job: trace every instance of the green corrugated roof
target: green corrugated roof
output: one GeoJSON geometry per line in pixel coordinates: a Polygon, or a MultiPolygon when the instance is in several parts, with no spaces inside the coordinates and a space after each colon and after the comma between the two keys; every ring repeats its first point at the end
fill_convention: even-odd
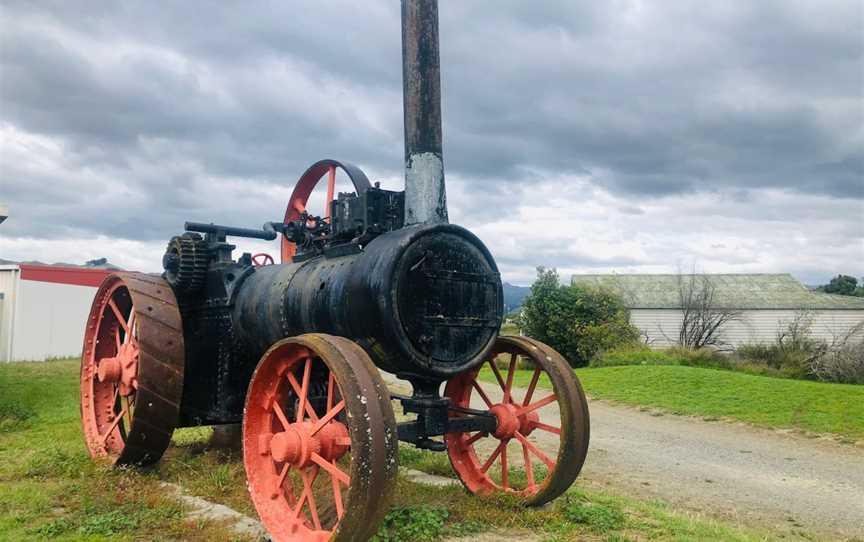
{"type": "MultiPolygon", "coordinates": [[[[827,294],[811,291],[789,274],[711,274],[696,276],[700,279],[704,276],[714,285],[718,308],[737,309],[815,309],[864,310],[864,298],[827,294]]],[[[589,275],[573,275],[572,284],[588,284],[607,288],[619,294],[629,308],[651,308],[660,309],[679,308],[679,278],[688,281],[691,275],[665,274],[593,274],[589,275]]]]}

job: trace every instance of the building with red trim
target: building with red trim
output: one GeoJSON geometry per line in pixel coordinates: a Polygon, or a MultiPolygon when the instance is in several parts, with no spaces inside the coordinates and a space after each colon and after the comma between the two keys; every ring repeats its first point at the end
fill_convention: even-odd
{"type": "Polygon", "coordinates": [[[23,264],[0,265],[0,362],[24,360],[43,360],[49,358],[79,356],[81,351],[85,323],[98,285],[113,271],[109,269],[23,264]]]}

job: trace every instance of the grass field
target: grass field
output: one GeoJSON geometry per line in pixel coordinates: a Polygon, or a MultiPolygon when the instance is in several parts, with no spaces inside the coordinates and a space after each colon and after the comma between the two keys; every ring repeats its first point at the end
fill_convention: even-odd
{"type": "MultiPolygon", "coordinates": [[[[823,383],[753,375],[729,371],[685,366],[647,365],[589,368],[575,370],[586,392],[594,398],[610,400],[630,405],[656,407],[677,414],[738,420],[765,427],[788,428],[817,433],[831,433],[850,441],[864,440],[864,386],[823,383]]],[[[531,371],[520,371],[516,376],[517,385],[527,387],[531,377],[531,371]]],[[[488,368],[480,375],[485,380],[494,382],[494,376],[488,368]]]]}
{"type": "MultiPolygon", "coordinates": [[[[59,540],[71,541],[138,540],[242,541],[218,522],[186,519],[184,507],[159,485],[164,481],[178,483],[188,492],[225,505],[250,515],[255,515],[245,491],[245,475],[237,452],[207,448],[209,428],[184,429],[175,433],[175,442],[161,463],[149,470],[114,470],[92,462],[85,452],[78,421],[77,361],[0,365],[0,541],[59,540]]],[[[430,487],[400,479],[396,499],[398,505],[391,510],[377,542],[434,541],[453,534],[467,534],[495,528],[520,529],[541,534],[547,541],[710,540],[750,541],[774,539],[768,534],[716,521],[708,517],[675,510],[662,503],[637,501],[576,486],[549,507],[525,510],[509,498],[482,499],[468,495],[461,487],[430,487]]],[[[451,473],[445,457],[402,446],[400,456],[402,464],[432,472],[451,473]]],[[[592,386],[602,387],[601,381],[588,379],[592,386]]]]}

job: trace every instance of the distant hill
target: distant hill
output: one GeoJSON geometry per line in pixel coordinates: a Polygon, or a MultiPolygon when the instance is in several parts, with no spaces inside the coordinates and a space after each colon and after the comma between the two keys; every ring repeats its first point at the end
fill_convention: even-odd
{"type": "Polygon", "coordinates": [[[84,265],[61,262],[51,263],[46,263],[38,261],[17,261],[7,260],[0,258],[0,265],[15,264],[25,264],[51,266],[72,267],[93,268],[98,269],[121,270],[123,269],[108,262],[107,258],[103,258],[87,261],[84,265]]]}
{"type": "Polygon", "coordinates": [[[503,285],[504,313],[507,314],[519,308],[530,293],[530,287],[512,285],[505,282],[503,285]]]}

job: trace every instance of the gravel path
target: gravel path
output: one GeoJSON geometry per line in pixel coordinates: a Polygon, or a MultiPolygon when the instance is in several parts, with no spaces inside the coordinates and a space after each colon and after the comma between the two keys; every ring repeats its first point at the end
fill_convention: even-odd
{"type": "MultiPolygon", "coordinates": [[[[796,529],[844,537],[864,537],[864,449],[831,441],[755,428],[741,424],[704,421],[692,418],[652,413],[590,400],[592,431],[589,454],[579,484],[607,487],[613,492],[644,498],[656,498],[726,519],[780,531],[796,529]]],[[[557,450],[557,436],[536,431],[530,436],[543,450],[557,450]]],[[[561,425],[555,405],[540,410],[543,423],[561,425]]],[[[405,384],[388,375],[392,387],[404,392],[405,384]]],[[[502,395],[493,391],[493,385],[483,383],[494,402],[502,395]]],[[[539,390],[535,398],[544,396],[539,390]]]]}

